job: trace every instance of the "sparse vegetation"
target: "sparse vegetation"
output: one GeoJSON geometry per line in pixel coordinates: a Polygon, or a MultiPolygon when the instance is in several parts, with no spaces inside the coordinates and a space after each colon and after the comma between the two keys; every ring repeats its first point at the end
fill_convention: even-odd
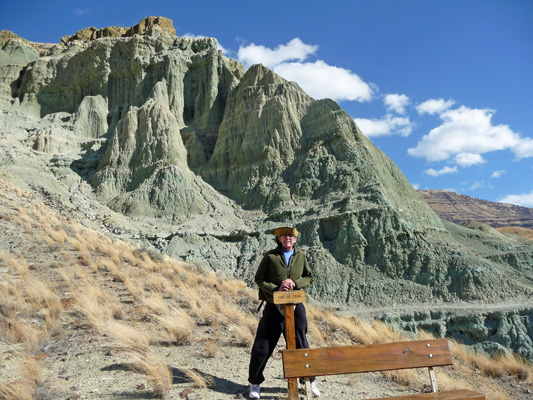
{"type": "Polygon", "coordinates": [[[131,368],[135,371],[146,375],[151,383],[155,394],[160,397],[165,398],[170,391],[172,383],[172,374],[169,368],[161,358],[149,352],[147,353],[139,352],[132,350],[126,350],[125,354],[131,361],[131,368]]]}
{"type": "Polygon", "coordinates": [[[510,226],[508,227],[504,227],[496,228],[499,232],[503,233],[510,234],[530,240],[533,240],[533,229],[524,228],[522,227],[510,226]]]}
{"type": "MultiPolygon", "coordinates": [[[[0,347],[11,363],[18,361],[21,366],[0,377],[0,399],[34,399],[46,373],[42,358],[51,344],[68,340],[84,332],[102,346],[102,351],[114,349],[122,355],[130,369],[146,376],[153,394],[165,398],[172,389],[172,370],[158,348],[198,343],[206,359],[215,357],[223,346],[251,346],[257,322],[253,313],[257,307],[255,291],[247,289],[243,282],[219,276],[211,272],[199,273],[195,268],[160,254],[106,236],[60,216],[25,192],[5,181],[1,181],[0,223],[7,228],[19,230],[30,236],[26,247],[0,248],[0,347]],[[212,332],[208,338],[199,334],[205,330],[212,332]],[[246,297],[250,300],[244,303],[239,300],[246,297]]],[[[517,384],[532,383],[533,368],[530,363],[515,356],[503,355],[494,358],[472,353],[458,343],[450,341],[456,364],[439,372],[438,380],[443,388],[474,388],[487,394],[488,399],[496,400],[513,399],[501,381],[510,380],[517,384]]],[[[308,306],[310,339],[316,346],[385,342],[405,340],[398,332],[382,322],[342,317],[329,311],[308,306]]],[[[416,371],[385,373],[391,381],[422,391],[428,377],[416,371]]],[[[196,388],[212,388],[216,384],[211,377],[190,369],[185,374],[196,388]]]]}
{"type": "Polygon", "coordinates": [[[200,372],[193,369],[189,369],[184,372],[185,375],[193,382],[195,387],[200,388],[204,388],[209,387],[214,388],[215,384],[212,378],[208,376],[205,376],[201,373],[200,372]]]}
{"type": "Polygon", "coordinates": [[[25,353],[18,354],[19,363],[18,367],[19,375],[18,379],[13,380],[5,384],[0,385],[0,398],[3,398],[7,400],[31,400],[35,399],[35,394],[42,381],[41,365],[37,358],[34,357],[25,353]]]}

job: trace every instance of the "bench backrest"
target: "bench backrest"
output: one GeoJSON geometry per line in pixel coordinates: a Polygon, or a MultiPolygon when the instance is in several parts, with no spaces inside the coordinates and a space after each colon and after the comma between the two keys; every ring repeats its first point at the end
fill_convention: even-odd
{"type": "Polygon", "coordinates": [[[448,339],[425,340],[379,344],[305,349],[282,350],[284,377],[289,378],[331,375],[415,368],[452,365],[453,361],[448,345],[448,339]]]}

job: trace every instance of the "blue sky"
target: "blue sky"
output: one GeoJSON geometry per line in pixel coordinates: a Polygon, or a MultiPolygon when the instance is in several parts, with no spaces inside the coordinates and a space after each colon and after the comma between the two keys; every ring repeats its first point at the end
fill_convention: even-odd
{"type": "Polygon", "coordinates": [[[87,2],[55,0],[14,2],[0,1],[0,29],[10,30],[31,41],[56,43],[65,35],[70,35],[85,27],[132,26],[147,16],[163,16],[172,19],[178,36],[207,36],[217,38],[221,49],[228,56],[239,60],[247,66],[260,62],[287,79],[296,81],[314,98],[333,98],[354,118],[366,136],[395,162],[415,188],[450,190],[479,198],[533,207],[533,0],[450,0],[298,1],[200,1],[96,1],[87,2]]]}

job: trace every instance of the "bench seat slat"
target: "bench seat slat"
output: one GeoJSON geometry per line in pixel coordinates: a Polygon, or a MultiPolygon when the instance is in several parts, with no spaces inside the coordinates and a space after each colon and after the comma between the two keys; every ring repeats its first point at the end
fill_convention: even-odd
{"type": "MultiPolygon", "coordinates": [[[[390,397],[386,397],[386,400],[485,400],[485,396],[481,394],[468,390],[453,390],[449,391],[434,393],[427,393],[423,394],[409,395],[390,397]]],[[[373,399],[367,399],[370,400],[383,400],[383,398],[375,398],[373,399]]]]}
{"type": "Polygon", "coordinates": [[[436,366],[452,365],[453,361],[448,346],[447,339],[426,340],[378,344],[289,350],[282,351],[284,374],[285,378],[320,376],[353,373],[367,372],[436,366]]]}

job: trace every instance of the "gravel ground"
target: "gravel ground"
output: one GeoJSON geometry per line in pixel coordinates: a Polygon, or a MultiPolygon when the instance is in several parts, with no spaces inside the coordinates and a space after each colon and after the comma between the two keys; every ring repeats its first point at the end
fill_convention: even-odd
{"type": "MultiPolygon", "coordinates": [[[[136,373],[129,368],[127,359],[118,351],[111,349],[102,342],[88,336],[73,334],[70,339],[46,348],[47,352],[44,361],[44,385],[41,391],[47,398],[66,399],[150,399],[154,397],[152,387],[146,376],[136,373]]],[[[220,347],[214,357],[206,357],[204,349],[197,345],[158,347],[156,352],[173,370],[174,380],[168,399],[191,399],[219,400],[248,398],[247,372],[249,357],[249,348],[228,346],[220,347]],[[185,375],[185,371],[192,369],[198,371],[213,385],[207,388],[197,388],[185,375]]],[[[363,399],[371,397],[386,396],[405,393],[405,389],[387,380],[380,373],[345,376],[319,377],[317,382],[322,394],[321,398],[334,399],[363,399]]],[[[262,386],[261,399],[287,399],[287,382],[282,375],[281,351],[284,342],[281,340],[277,350],[269,362],[265,371],[266,380],[262,386]]]]}

